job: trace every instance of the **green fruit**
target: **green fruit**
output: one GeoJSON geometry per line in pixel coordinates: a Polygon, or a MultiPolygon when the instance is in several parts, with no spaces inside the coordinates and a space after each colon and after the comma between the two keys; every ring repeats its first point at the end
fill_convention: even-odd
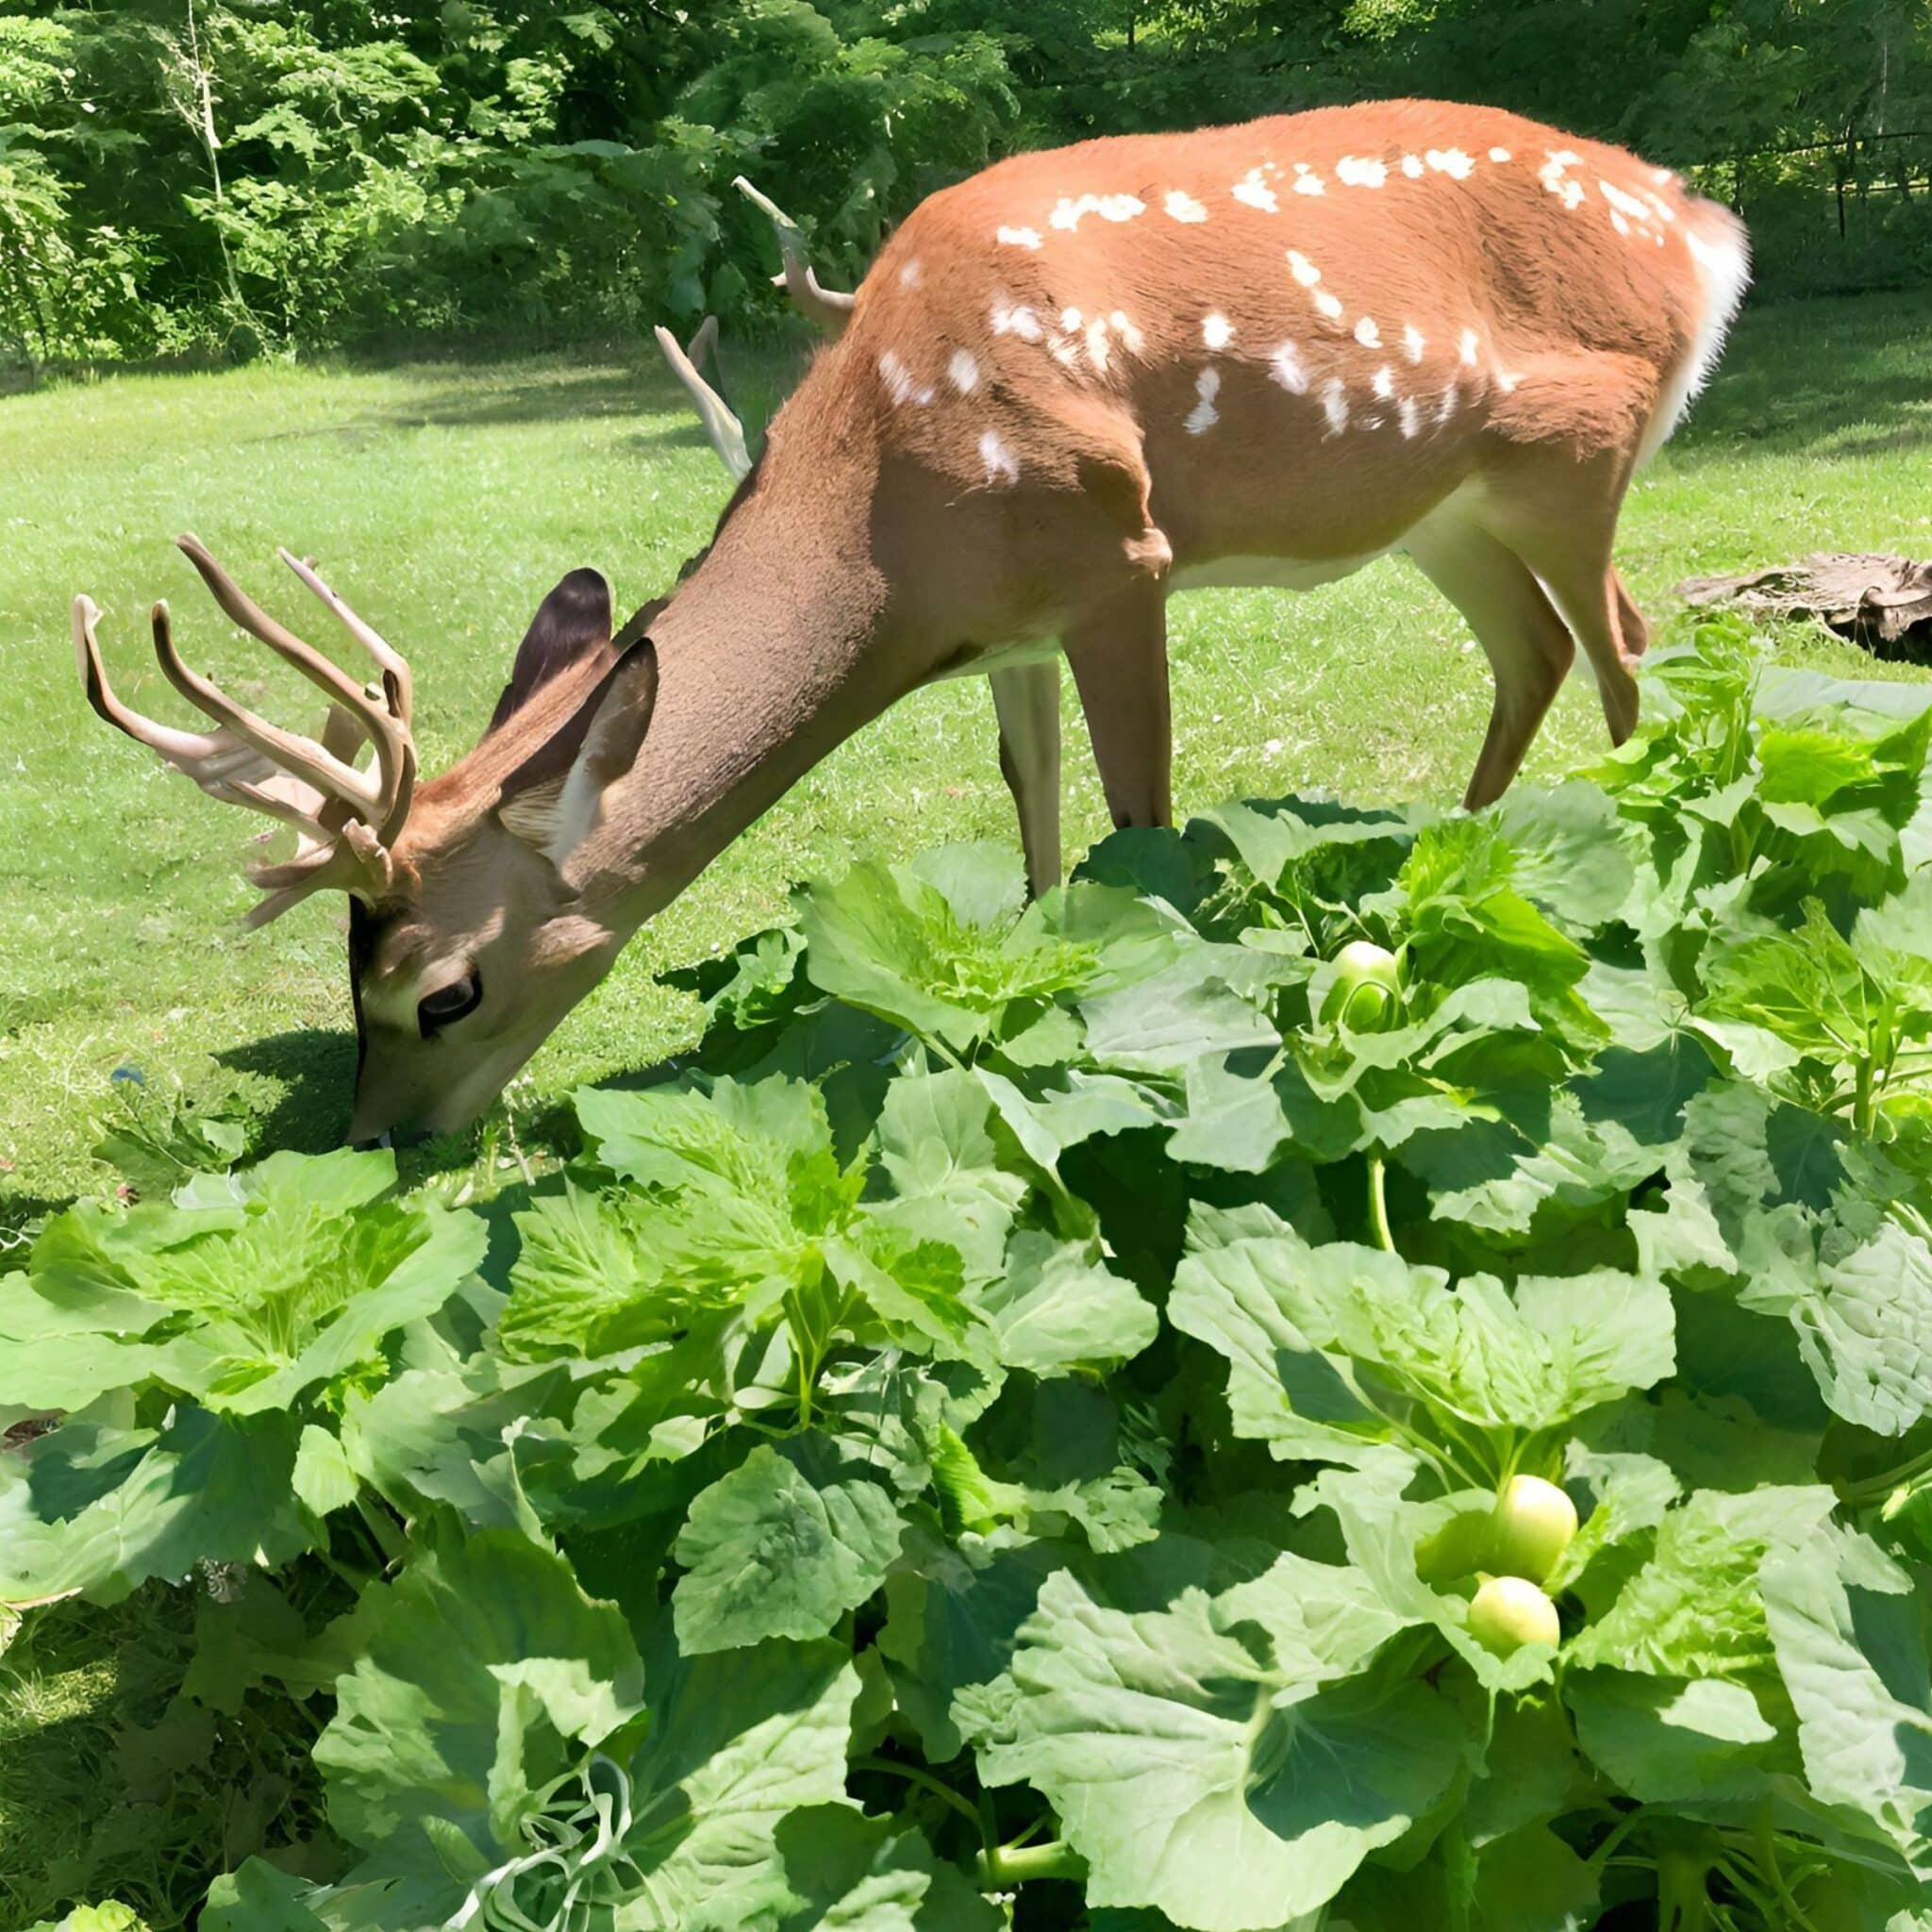
{"type": "Polygon", "coordinates": [[[1342,947],[1333,959],[1334,975],[1320,1008],[1320,1019],[1357,1032],[1384,1031],[1395,1024],[1401,1010],[1400,966],[1392,952],[1370,941],[1354,941],[1342,947]]]}
{"type": "Polygon", "coordinates": [[[1577,1531],[1578,1520],[1574,1503],[1562,1489],[1539,1477],[1520,1474],[1511,1478],[1501,1493],[1492,1519],[1491,1561],[1486,1566],[1496,1572],[1541,1584],[1550,1575],[1577,1531]]]}
{"type": "Polygon", "coordinates": [[[1560,1642],[1560,1627],[1554,1604],[1538,1585],[1514,1575],[1489,1576],[1477,1591],[1470,1606],[1469,1625],[1472,1635],[1496,1657],[1507,1657],[1525,1644],[1540,1643],[1555,1647],[1560,1642]]]}

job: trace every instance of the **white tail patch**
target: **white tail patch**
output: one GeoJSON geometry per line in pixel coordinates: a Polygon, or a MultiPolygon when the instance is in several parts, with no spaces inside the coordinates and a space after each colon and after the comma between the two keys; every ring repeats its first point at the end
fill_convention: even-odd
{"type": "Polygon", "coordinates": [[[1272,213],[1278,211],[1278,200],[1273,190],[1266,184],[1261,167],[1257,166],[1234,185],[1231,192],[1235,199],[1262,211],[1272,213]]]}
{"type": "Polygon", "coordinates": [[[1164,210],[1172,219],[1184,224],[1205,223],[1208,218],[1208,212],[1204,204],[1181,190],[1173,190],[1166,194],[1163,204],[1164,210]]]}
{"type": "Polygon", "coordinates": [[[1309,380],[1307,371],[1301,361],[1297,344],[1290,340],[1278,345],[1271,356],[1270,372],[1273,379],[1291,393],[1297,395],[1306,394],[1309,380]]]}
{"type": "Polygon", "coordinates": [[[1042,247],[1042,238],[1037,230],[1029,226],[1003,226],[996,230],[996,242],[1001,244],[1037,250],[1042,247]]]}
{"type": "Polygon", "coordinates": [[[1379,189],[1386,183],[1389,170],[1386,163],[1377,158],[1345,156],[1335,164],[1336,180],[1346,186],[1379,189]]]}
{"type": "Polygon", "coordinates": [[[1426,340],[1419,329],[1411,323],[1404,326],[1403,341],[1406,355],[1411,364],[1420,363],[1426,345],[1426,340]]]}
{"type": "Polygon", "coordinates": [[[1321,394],[1321,401],[1327,425],[1325,435],[1332,438],[1343,432],[1348,425],[1350,410],[1343,384],[1339,378],[1331,378],[1324,385],[1321,394]]]}
{"type": "Polygon", "coordinates": [[[1710,375],[1750,279],[1749,239],[1741,224],[1726,210],[1710,203],[1691,202],[1682,232],[1703,296],[1703,306],[1688,353],[1668,382],[1640,446],[1638,462],[1646,462],[1670,435],[1710,375]]]}
{"type": "Polygon", "coordinates": [[[1030,342],[1038,342],[1042,339],[1043,329],[1036,311],[1027,305],[1014,305],[1002,297],[995,300],[991,314],[991,326],[995,337],[1012,333],[1030,342]]]}
{"type": "Polygon", "coordinates": [[[1308,258],[1298,250],[1291,248],[1287,253],[1287,258],[1291,273],[1298,283],[1305,287],[1313,287],[1322,280],[1321,272],[1308,258]]]}
{"type": "Polygon", "coordinates": [[[1236,330],[1224,315],[1215,311],[1205,318],[1202,325],[1202,334],[1205,345],[1210,350],[1219,351],[1226,348],[1235,341],[1236,330]]]}
{"type": "Polygon", "coordinates": [[[1008,486],[1018,481],[1020,474],[1019,460],[995,431],[989,429],[982,433],[978,441],[978,452],[984,466],[988,484],[994,487],[1008,486]]]}
{"type": "Polygon", "coordinates": [[[950,359],[948,373],[953,385],[961,393],[970,392],[976,385],[979,378],[979,372],[976,360],[969,352],[962,348],[955,351],[950,359]]]}
{"type": "Polygon", "coordinates": [[[1355,339],[1364,347],[1374,348],[1381,346],[1381,338],[1378,325],[1372,317],[1364,316],[1357,320],[1354,328],[1355,339]]]}
{"type": "Polygon", "coordinates": [[[1319,289],[1313,295],[1314,306],[1321,314],[1331,320],[1339,320],[1343,312],[1343,306],[1341,300],[1330,291],[1319,289]]]}
{"type": "Polygon", "coordinates": [[[1376,370],[1372,379],[1372,391],[1378,400],[1392,400],[1394,395],[1392,370],[1389,365],[1384,365],[1376,370]]]}
{"type": "Polygon", "coordinates": [[[1125,193],[1098,196],[1090,193],[1074,197],[1061,197],[1049,217],[1049,225],[1056,230],[1076,231],[1080,222],[1088,214],[1094,214],[1107,221],[1118,224],[1133,219],[1145,211],[1145,204],[1134,195],[1125,193]]]}
{"type": "Polygon", "coordinates": [[[1457,180],[1466,179],[1474,170],[1474,163],[1470,156],[1457,147],[1445,150],[1431,149],[1427,151],[1424,158],[1427,165],[1433,171],[1444,174],[1457,180]]]}
{"type": "Polygon", "coordinates": [[[1185,426],[1189,434],[1200,436],[1220,421],[1214,403],[1222,384],[1219,371],[1209,366],[1201,371],[1196,381],[1196,405],[1185,420],[1185,426]]]}

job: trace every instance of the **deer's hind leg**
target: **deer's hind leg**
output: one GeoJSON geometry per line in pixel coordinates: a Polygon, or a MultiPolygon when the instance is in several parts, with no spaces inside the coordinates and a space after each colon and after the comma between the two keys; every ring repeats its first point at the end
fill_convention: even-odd
{"type": "Polygon", "coordinates": [[[1060,882],[1062,858],[1060,814],[1061,803],[1060,673],[1058,658],[1043,661],[1005,666],[988,674],[999,726],[1001,769],[1015,801],[1030,894],[1036,897],[1060,882]]]}
{"type": "Polygon", "coordinates": [[[1573,660],[1575,650],[1570,634],[1529,568],[1508,547],[1472,523],[1420,525],[1405,542],[1414,561],[1468,622],[1491,665],[1495,687],[1491,722],[1463,802],[1472,811],[1500,796],[1513,778],[1573,660]]]}

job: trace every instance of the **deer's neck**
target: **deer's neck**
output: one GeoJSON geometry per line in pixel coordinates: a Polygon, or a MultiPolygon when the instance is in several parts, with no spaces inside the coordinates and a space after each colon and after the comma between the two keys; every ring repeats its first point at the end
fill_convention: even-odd
{"type": "Polygon", "coordinates": [[[627,935],[670,901],[723,849],[845,738],[891,704],[908,686],[881,643],[886,585],[866,546],[862,513],[788,529],[784,508],[755,497],[728,520],[704,561],[651,627],[660,675],[656,708],[638,762],[606,799],[601,823],[573,865],[588,910],[627,935]]]}

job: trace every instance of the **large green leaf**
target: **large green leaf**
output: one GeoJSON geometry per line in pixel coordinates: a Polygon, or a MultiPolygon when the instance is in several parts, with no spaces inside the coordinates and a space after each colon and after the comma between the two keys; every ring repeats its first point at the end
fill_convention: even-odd
{"type": "Polygon", "coordinates": [[[880,1587],[898,1551],[904,1524],[891,1490],[821,1437],[803,1437],[755,1448],[741,1464],[696,1497],[676,1545],[676,1557],[686,1567],[672,1598],[678,1641],[686,1656],[740,1648],[772,1638],[819,1638],[880,1587]]]}
{"type": "MultiPolygon", "coordinates": [[[[550,1787],[628,1725],[642,1707],[641,1667],[627,1626],[616,1607],[587,1599],[564,1560],[511,1530],[489,1530],[465,1538],[442,1536],[416,1557],[394,1585],[379,1586],[358,1613],[359,1654],[337,1686],[337,1710],[314,1749],[327,1787],[330,1820],[341,1836],[425,1886],[450,1863],[453,1834],[467,1843],[483,1870],[525,1848],[525,1826],[544,1807],[550,1787]]],[[[461,1903],[461,1885],[443,1910],[461,1903]]]]}
{"type": "Polygon", "coordinates": [[[1011,1669],[1010,1735],[980,1748],[981,1774],[993,1783],[1030,1782],[1055,1806],[1067,1840],[1088,1860],[1088,1897],[1094,1906],[1154,1906],[1179,1925],[1212,1932],[1273,1927],[1328,1900],[1371,1851],[1400,1837],[1452,1782],[1461,1757],[1463,1727],[1452,1708],[1423,1683],[1357,1667],[1391,1626],[1341,1613],[1310,1617],[1293,1587],[1247,1586],[1217,1600],[1187,1589],[1164,1611],[1132,1614],[1105,1607],[1067,1572],[1050,1578],[1021,1635],[1011,1669]]]}
{"type": "Polygon", "coordinates": [[[1932,1883],[1932,1678],[1928,1676],[1924,1593],[1908,1574],[1862,1535],[1830,1528],[1807,1542],[1775,1552],[1763,1566],[1763,1604],[1777,1664],[1797,1714],[1807,1779],[1819,1799],[1860,1811],[1894,1845],[1922,1882],[1932,1883]]]}

